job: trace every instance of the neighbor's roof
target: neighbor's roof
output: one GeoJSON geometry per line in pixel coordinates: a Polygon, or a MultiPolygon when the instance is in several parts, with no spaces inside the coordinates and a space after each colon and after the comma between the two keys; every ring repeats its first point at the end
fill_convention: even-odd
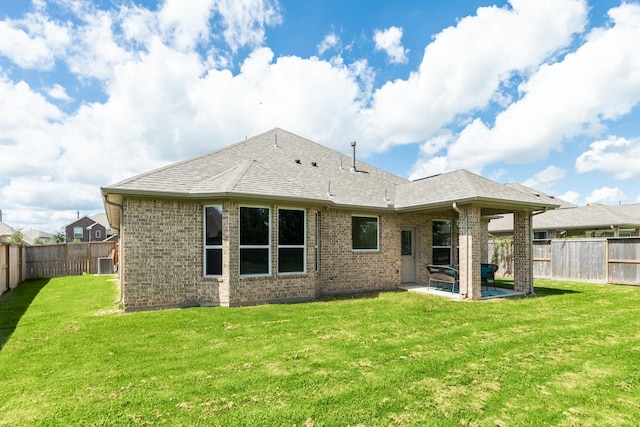
{"type": "Polygon", "coordinates": [[[495,207],[500,213],[511,208],[536,209],[551,208],[558,205],[510,188],[466,171],[458,171],[412,182],[360,161],[356,161],[356,172],[350,171],[352,161],[351,157],[281,129],[275,129],[213,152],[142,174],[102,188],[108,215],[114,225],[118,222],[117,205],[124,195],[205,199],[228,197],[245,199],[311,202],[344,207],[371,209],[398,209],[451,207],[451,203],[481,203],[495,207]]]}
{"type": "MultiPolygon", "coordinates": [[[[609,206],[598,204],[590,204],[590,205],[556,209],[542,213],[533,217],[533,230],[540,230],[598,229],[614,227],[619,228],[636,228],[640,227],[640,218],[634,218],[618,210],[616,206],[609,206]]],[[[489,222],[489,232],[505,232],[513,230],[513,222],[512,215],[508,214],[502,218],[489,222]]]]}
{"type": "Polygon", "coordinates": [[[15,231],[13,228],[6,224],[0,221],[0,236],[11,236],[15,231]]]}
{"type": "Polygon", "coordinates": [[[459,170],[420,179],[397,187],[395,208],[401,210],[440,206],[449,208],[454,202],[458,204],[467,203],[475,203],[484,207],[482,215],[492,215],[507,212],[511,209],[525,208],[534,209],[554,208],[559,205],[552,200],[548,200],[513,188],[508,185],[501,184],[465,170],[459,170]]]}

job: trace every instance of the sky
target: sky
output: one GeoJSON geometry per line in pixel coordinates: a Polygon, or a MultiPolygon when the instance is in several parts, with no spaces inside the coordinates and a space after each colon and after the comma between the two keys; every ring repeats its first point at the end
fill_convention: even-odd
{"type": "Polygon", "coordinates": [[[640,1],[600,0],[391,0],[279,0],[3,0],[0,4],[0,206],[5,224],[24,230],[37,229],[53,233],[80,216],[104,212],[100,188],[134,175],[214,150],[278,127],[348,154],[355,139],[360,159],[410,180],[463,168],[502,183],[518,182],[576,204],[601,203],[610,205],[640,203],[640,1]]]}

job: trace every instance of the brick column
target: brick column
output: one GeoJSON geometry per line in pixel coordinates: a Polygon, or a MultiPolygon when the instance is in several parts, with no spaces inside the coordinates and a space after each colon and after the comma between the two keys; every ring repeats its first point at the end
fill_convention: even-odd
{"type": "Polygon", "coordinates": [[[459,230],[459,245],[460,263],[459,267],[460,275],[460,293],[463,298],[476,300],[481,298],[481,272],[482,242],[487,240],[482,237],[483,229],[481,219],[480,208],[476,207],[468,206],[460,209],[459,230]]]}
{"type": "Polygon", "coordinates": [[[514,214],[514,251],[513,255],[514,263],[514,290],[528,294],[534,294],[533,283],[532,252],[532,212],[516,211],[514,214]]]}

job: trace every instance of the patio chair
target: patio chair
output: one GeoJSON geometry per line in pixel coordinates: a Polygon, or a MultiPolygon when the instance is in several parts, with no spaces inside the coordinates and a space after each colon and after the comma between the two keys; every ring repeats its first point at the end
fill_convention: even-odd
{"type": "Polygon", "coordinates": [[[430,290],[432,282],[449,284],[451,285],[451,292],[454,293],[455,286],[458,284],[459,279],[458,270],[448,266],[438,265],[427,265],[429,273],[428,288],[430,290]]]}
{"type": "Polygon", "coordinates": [[[495,280],[495,274],[498,269],[498,265],[494,264],[490,264],[482,263],[481,266],[481,285],[482,285],[488,288],[489,286],[494,284],[495,280]]]}

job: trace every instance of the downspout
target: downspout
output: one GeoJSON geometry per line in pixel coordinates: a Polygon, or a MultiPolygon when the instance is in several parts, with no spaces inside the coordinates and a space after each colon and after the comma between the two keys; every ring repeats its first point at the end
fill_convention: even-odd
{"type": "MultiPolygon", "coordinates": [[[[119,223],[120,227],[117,229],[119,234],[117,245],[118,243],[118,254],[119,258],[121,258],[123,254],[122,247],[122,242],[123,240],[120,234],[124,218],[123,213],[123,205],[113,202],[108,199],[108,195],[104,194],[104,200],[106,204],[117,207],[119,210],[119,223]]],[[[124,288],[123,274],[124,274],[120,264],[118,267],[118,274],[121,285],[120,288],[121,289],[120,296],[120,302],[123,303],[123,296],[122,292],[124,288]]]]}
{"type": "MultiPolygon", "coordinates": [[[[465,277],[467,281],[465,285],[468,292],[469,280],[470,277],[469,272],[469,251],[470,249],[468,231],[468,221],[467,217],[463,213],[457,206],[456,202],[453,202],[452,207],[458,214],[458,216],[463,218],[463,232],[466,240],[465,244],[466,252],[465,261],[466,259],[465,266],[465,277]]],[[[466,298],[467,293],[462,294],[461,292],[460,296],[466,298]]],[[[458,246],[460,239],[458,237],[458,246]]]]}

